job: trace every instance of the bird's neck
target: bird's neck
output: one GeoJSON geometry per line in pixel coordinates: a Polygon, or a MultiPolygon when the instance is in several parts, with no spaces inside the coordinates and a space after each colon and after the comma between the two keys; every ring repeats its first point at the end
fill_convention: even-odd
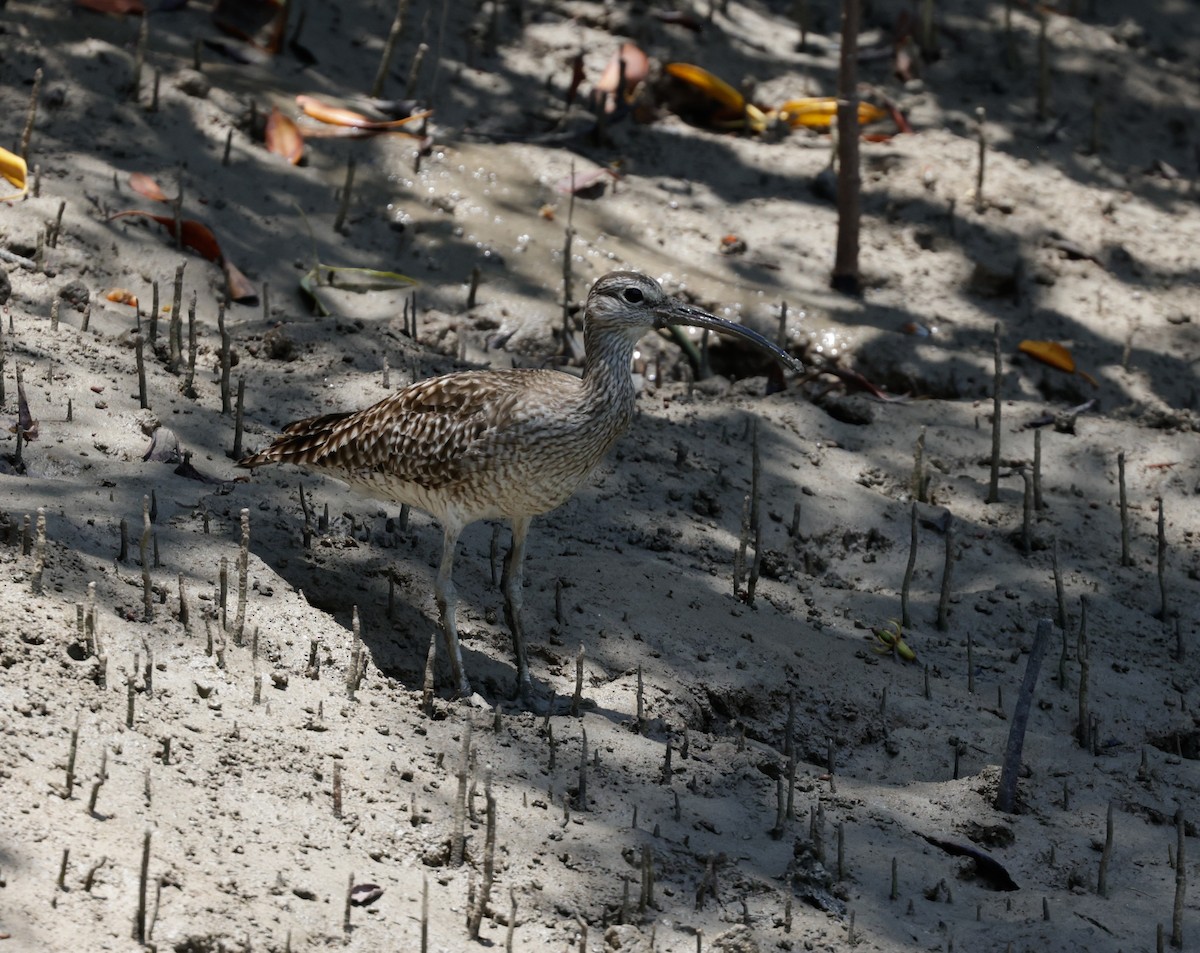
{"type": "Polygon", "coordinates": [[[589,325],[585,327],[585,356],[583,376],[584,391],[588,397],[595,400],[609,412],[632,417],[635,395],[631,372],[633,353],[642,332],[638,329],[621,330],[595,329],[589,325]]]}

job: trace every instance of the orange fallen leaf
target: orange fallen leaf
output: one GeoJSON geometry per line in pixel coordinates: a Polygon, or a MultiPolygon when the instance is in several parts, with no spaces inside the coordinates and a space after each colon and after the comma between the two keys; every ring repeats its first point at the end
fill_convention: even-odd
{"type": "MultiPolygon", "coordinates": [[[[221,261],[222,252],[215,236],[207,226],[200,222],[190,219],[181,220],[182,244],[211,261],[221,261]]],[[[127,217],[145,217],[151,219],[164,227],[171,236],[176,237],[175,219],[171,216],[159,215],[141,210],[126,210],[110,215],[109,221],[127,217]]]]}
{"type": "Polygon", "coordinates": [[[129,185],[136,192],[155,201],[166,202],[170,200],[155,180],[145,173],[135,172],[129,175],[129,185]]]}
{"type": "Polygon", "coordinates": [[[668,63],[664,68],[668,74],[698,89],[710,98],[731,109],[740,111],[744,108],[745,100],[741,93],[723,80],[701,67],[686,63],[668,63]]]}
{"type": "Polygon", "coordinates": [[[297,165],[303,157],[304,144],[299,129],[294,121],[280,112],[278,108],[272,108],[266,122],[264,141],[267,149],[274,154],[282,156],[291,164],[297,165]]]}
{"type": "Polygon", "coordinates": [[[1018,350],[1045,364],[1068,373],[1077,373],[1094,387],[1099,387],[1097,382],[1089,373],[1077,369],[1074,359],[1070,351],[1064,346],[1056,342],[1051,341],[1026,339],[1020,342],[1018,350]]]}
{"type": "Polygon", "coordinates": [[[301,94],[296,97],[297,103],[305,115],[324,123],[364,130],[379,131],[398,130],[405,125],[428,117],[433,111],[425,111],[397,120],[373,120],[363,114],[344,108],[329,105],[309,96],[301,94]]]}
{"type": "MultiPolygon", "coordinates": [[[[724,114],[706,116],[706,124],[722,128],[745,128],[756,133],[764,133],[778,121],[793,127],[804,127],[822,130],[829,129],[836,120],[838,100],[834,97],[814,97],[790,100],[776,109],[761,107],[746,101],[743,95],[728,83],[699,66],[685,63],[668,63],[664,68],[666,73],[725,110],[724,114]]],[[[858,105],[858,121],[861,126],[888,116],[887,110],[871,103],[860,101],[858,105]]]]}
{"type": "Polygon", "coordinates": [[[721,238],[718,248],[719,252],[724,255],[737,255],[744,254],[747,249],[747,242],[735,234],[730,233],[721,238]]]}
{"type": "MultiPolygon", "coordinates": [[[[182,244],[208,260],[220,263],[224,269],[230,298],[241,303],[252,303],[257,297],[255,290],[248,280],[225,256],[213,232],[201,222],[184,218],[180,223],[182,244]]],[[[158,215],[142,210],[125,210],[109,216],[109,222],[126,217],[141,217],[148,218],[163,226],[170,235],[174,238],[177,224],[172,216],[158,215]]]]}
{"type": "Polygon", "coordinates": [[[107,293],[106,298],[108,301],[128,305],[135,308],[138,306],[138,297],[126,289],[120,288],[114,288],[107,293]]]}
{"type": "Polygon", "coordinates": [[[1068,349],[1057,342],[1040,340],[1027,340],[1020,341],[1018,350],[1048,365],[1069,373],[1074,373],[1076,369],[1073,357],[1068,349]]]}
{"type": "Polygon", "coordinates": [[[374,122],[364,115],[348,109],[332,106],[308,96],[301,94],[296,97],[297,102],[304,114],[321,122],[329,124],[359,128],[370,128],[374,122]]]}
{"type": "MultiPolygon", "coordinates": [[[[801,126],[816,129],[828,129],[836,121],[837,101],[836,97],[810,97],[786,102],[777,110],[781,118],[793,127],[801,126]]],[[[858,105],[858,121],[861,126],[883,118],[888,114],[885,110],[870,103],[860,101],[858,105]]]]}

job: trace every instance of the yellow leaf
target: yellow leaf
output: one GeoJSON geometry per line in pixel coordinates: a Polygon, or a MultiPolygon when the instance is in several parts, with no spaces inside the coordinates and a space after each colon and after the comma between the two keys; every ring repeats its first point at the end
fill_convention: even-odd
{"type": "Polygon", "coordinates": [[[1018,350],[1048,365],[1069,373],[1074,373],[1076,369],[1074,360],[1069,350],[1058,342],[1038,340],[1022,340],[1018,346],[1018,350]]]}
{"type": "MultiPolygon", "coordinates": [[[[827,129],[836,121],[837,99],[833,97],[812,97],[787,101],[778,110],[781,117],[793,127],[800,126],[817,129],[827,129]]],[[[870,103],[860,101],[858,105],[858,119],[860,126],[886,117],[886,111],[870,103]]]]}
{"type": "Polygon", "coordinates": [[[744,97],[728,83],[701,67],[685,63],[668,63],[664,68],[667,73],[705,93],[708,97],[732,109],[740,111],[744,108],[745,102],[744,97]]]}
{"type": "Polygon", "coordinates": [[[0,175],[20,191],[10,195],[0,196],[0,201],[14,200],[24,195],[27,189],[27,166],[24,159],[0,147],[0,175]]]}

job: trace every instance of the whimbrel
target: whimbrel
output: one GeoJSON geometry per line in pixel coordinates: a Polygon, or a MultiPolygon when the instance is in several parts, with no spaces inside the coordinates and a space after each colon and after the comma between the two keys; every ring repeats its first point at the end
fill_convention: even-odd
{"type": "Polygon", "coordinates": [[[585,360],[582,378],[548,368],[458,372],[414,383],[360,411],[322,415],[291,423],[269,447],[240,461],[242,468],[285,461],[325,472],[372,496],[421,508],[436,518],[443,528],[443,548],[434,591],[457,691],[465,698],[471,695],[456,628],[456,592],[452,576],[457,542],[464,528],[477,520],[504,518],[511,522],[513,542],[502,571],[505,617],[513,639],[520,697],[530,702],[532,686],[521,618],[524,550],[531,519],[561,505],[574,493],[630,423],[636,404],[630,364],[635,346],[647,330],[686,325],[743,337],[795,370],[800,366],[784,351],[751,330],[668,296],[654,279],[634,272],[611,272],[596,281],[588,296],[585,313],[585,360]]]}

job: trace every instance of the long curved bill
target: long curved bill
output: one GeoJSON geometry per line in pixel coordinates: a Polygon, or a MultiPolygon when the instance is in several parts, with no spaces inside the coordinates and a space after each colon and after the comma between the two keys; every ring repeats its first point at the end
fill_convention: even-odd
{"type": "Polygon", "coordinates": [[[777,345],[751,329],[742,325],[719,318],[707,312],[676,300],[670,300],[656,310],[656,328],[664,328],[674,325],[683,325],[712,330],[720,333],[742,338],[772,355],[787,368],[797,373],[804,373],[804,365],[777,345]]]}

